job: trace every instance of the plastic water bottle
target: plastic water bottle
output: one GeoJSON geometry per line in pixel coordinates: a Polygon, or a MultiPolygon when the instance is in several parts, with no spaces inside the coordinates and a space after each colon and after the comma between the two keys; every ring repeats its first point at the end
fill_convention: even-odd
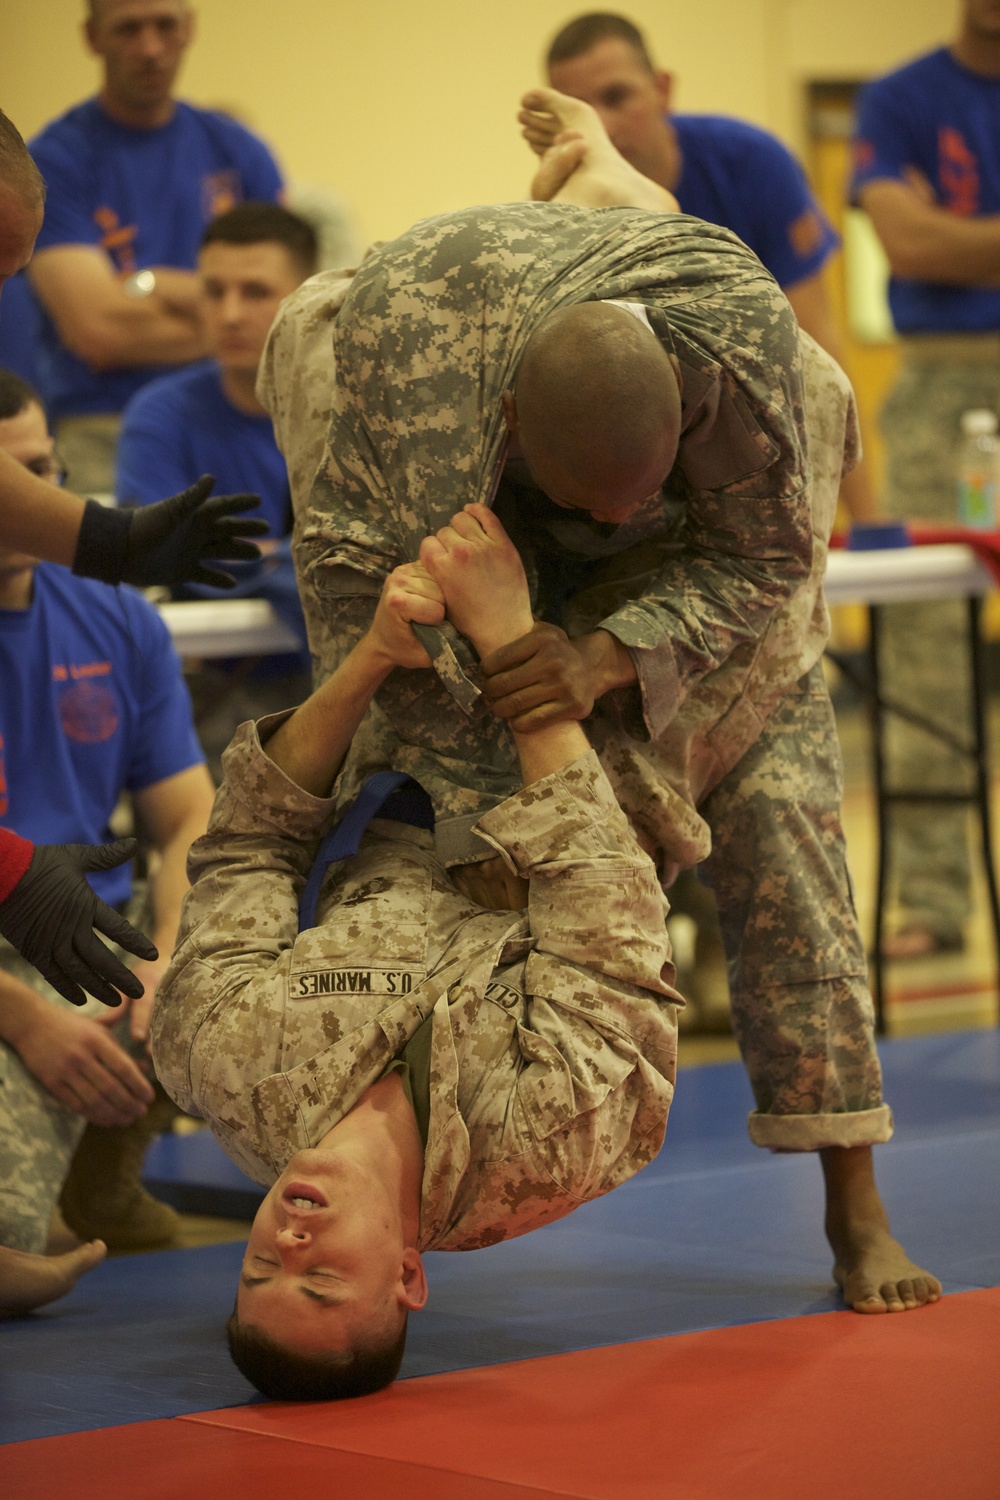
{"type": "Polygon", "coordinates": [[[997,509],[998,467],[1000,460],[1000,441],[997,415],[989,409],[973,409],[963,413],[961,419],[962,438],[958,461],[958,517],[961,524],[980,529],[994,529],[998,523],[997,509]]]}

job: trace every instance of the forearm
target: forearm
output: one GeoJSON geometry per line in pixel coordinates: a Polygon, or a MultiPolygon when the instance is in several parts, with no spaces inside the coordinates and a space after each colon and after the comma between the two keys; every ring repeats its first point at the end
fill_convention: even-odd
{"type": "Polygon", "coordinates": [[[28,985],[0,968],[0,1040],[6,1043],[16,1051],[20,1050],[21,1041],[34,1022],[41,1008],[48,1003],[28,985]]]}
{"type": "Polygon", "coordinates": [[[394,664],[379,653],[366,635],[314,694],[281,725],[266,744],[266,755],[298,787],[316,797],[329,796],[338,771],[375,692],[392,670],[394,664]]]}
{"type": "Polygon", "coordinates": [[[183,900],[189,888],[187,872],[187,857],[192,843],[205,832],[205,818],[200,816],[184,823],[158,852],[158,858],[149,883],[149,894],[152,913],[152,939],[162,958],[169,957],[176,943],[183,900]]]}
{"type": "MultiPolygon", "coordinates": [[[[522,734],[511,726],[522,778],[526,786],[563,768],[587,752],[591,745],[578,721],[562,720],[522,734]]],[[[636,681],[636,670],[630,654],[616,639],[604,631],[599,630],[589,635],[576,639],[573,644],[583,657],[595,685],[595,700],[615,687],[636,681]]]]}
{"type": "Polygon", "coordinates": [[[79,329],[71,323],[60,329],[67,345],[85,361],[95,367],[128,367],[147,364],[184,364],[205,357],[209,351],[200,325],[194,317],[176,310],[158,293],[142,301],[130,300],[121,293],[121,300],[102,309],[96,318],[79,329]]]}
{"type": "Polygon", "coordinates": [[[0,537],[7,548],[68,566],[72,565],[85,505],[83,498],[39,478],[0,448],[0,537]]]}
{"type": "Polygon", "coordinates": [[[860,205],[869,213],[889,260],[893,273],[899,277],[956,285],[1000,285],[1000,215],[965,217],[953,214],[934,204],[923,201],[912,189],[897,181],[880,181],[860,190],[860,205]]]}
{"type": "MultiPolygon", "coordinates": [[[[478,828],[516,873],[529,881],[529,921],[535,944],[533,959],[539,993],[551,993],[551,982],[541,977],[566,967],[669,996],[660,972],[671,955],[665,927],[665,902],[651,861],[640,849],[594,753],[589,752],[551,773],[542,798],[536,785],[508,799],[481,819],[478,828]]],[[[630,994],[606,996],[595,988],[594,996],[618,1009],[630,1004],[630,994]]]]}

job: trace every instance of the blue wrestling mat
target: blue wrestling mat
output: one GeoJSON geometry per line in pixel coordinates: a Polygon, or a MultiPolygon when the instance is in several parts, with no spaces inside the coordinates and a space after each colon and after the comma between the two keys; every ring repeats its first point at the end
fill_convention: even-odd
{"type": "MultiPolygon", "coordinates": [[[[818,1163],[810,1156],[772,1156],[754,1149],[745,1137],[749,1090],[741,1065],[735,1063],[683,1071],[664,1149],[658,1160],[624,1187],[544,1230],[474,1254],[431,1254],[427,1259],[432,1291],[429,1308],[412,1319],[403,1376],[415,1376],[702,1330],[831,1311],[838,1307],[822,1225],[822,1185],[818,1163]]],[[[68,1298],[22,1321],[0,1325],[0,1440],[6,1442],[205,1411],[248,1401],[252,1390],[229,1362],[220,1331],[232,1305],[242,1244],[113,1259],[84,1278],[68,1298]]],[[[886,1094],[898,1117],[896,1138],[877,1152],[878,1179],[895,1231],[915,1259],[939,1275],[950,1292],[1000,1285],[1000,1032],[980,1030],[882,1043],[886,1094]]],[[[219,1163],[206,1136],[176,1139],[201,1142],[203,1187],[245,1192],[246,1178],[219,1163]]],[[[170,1163],[147,1174],[166,1181],[170,1163]]],[[[177,1160],[174,1172],[196,1171],[177,1160]]]]}

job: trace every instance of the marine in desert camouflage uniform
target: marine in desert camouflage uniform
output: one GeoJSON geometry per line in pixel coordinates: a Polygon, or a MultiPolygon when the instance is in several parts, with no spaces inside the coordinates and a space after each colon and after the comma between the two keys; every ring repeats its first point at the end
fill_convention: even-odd
{"type": "MultiPolygon", "coordinates": [[[[300,711],[243,726],[224,758],[224,777],[208,833],[193,846],[180,943],[156,1001],[152,1041],[158,1072],[173,1097],[204,1116],[230,1156],[269,1191],[253,1228],[240,1285],[236,1339],[262,1332],[296,1355],[348,1356],[388,1319],[393,1340],[402,1316],[427,1297],[418,1251],[474,1249],[538,1228],[619,1185],[653,1159],[662,1144],[676,1069],[676,1013],[662,892],[579,725],[554,725],[518,739],[525,787],[483,816],[479,832],[530,883],[527,911],[488,911],[464,898],[449,879],[429,832],[386,815],[371,823],[356,854],[332,864],[323,879],[313,926],[300,930],[299,900],[322,834],[339,804],[334,774],[378,679],[379,641],[402,642],[413,666],[430,664],[406,623],[393,616],[402,568],[388,579],[372,629],[300,711]],[[413,1169],[409,1193],[397,1181],[352,1267],[352,1215],[378,1200],[397,1137],[372,1145],[396,1108],[413,1169]],[[301,1290],[314,1294],[332,1264],[338,1269],[331,1316],[302,1323],[301,1290]],[[378,1164],[358,1197],[357,1145],[345,1177],[343,1141],[359,1130],[378,1164]],[[368,1286],[369,1264],[387,1254],[389,1289],[368,1286]],[[340,1152],[337,1174],[323,1176],[330,1151],[340,1152]],[[401,1064],[408,1106],[392,1089],[401,1064]]],[[[523,566],[495,518],[482,512],[521,595],[520,628],[532,620],[523,566]]],[[[499,596],[483,631],[468,627],[481,650],[511,601],[499,596]]],[[[267,1394],[305,1394],[293,1387],[241,1365],[267,1394]]],[[[355,1393],[322,1385],[309,1394],[355,1393]]]]}

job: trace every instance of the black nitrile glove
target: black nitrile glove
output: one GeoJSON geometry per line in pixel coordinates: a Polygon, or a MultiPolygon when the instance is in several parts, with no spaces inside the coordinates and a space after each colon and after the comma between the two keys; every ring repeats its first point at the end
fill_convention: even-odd
{"type": "Polygon", "coordinates": [[[158,955],[155,946],[93,892],[83,875],[113,868],[134,856],[138,844],[134,838],[97,846],[75,844],[35,846],[31,864],[0,907],[0,932],[65,999],[78,1006],[86,1003],[85,989],[108,1006],[122,1003],[112,984],[134,1000],[142,995],[145,987],[95,934],[94,927],[138,957],[152,962],[158,955]]]}
{"type": "Polygon", "coordinates": [[[229,572],[204,565],[204,559],[257,560],[260,550],[245,538],[267,533],[267,522],[238,514],[261,505],[259,496],[247,494],[209,496],[215,479],[204,475],[196,484],[180,494],[148,506],[115,509],[87,501],[73,564],[73,573],[113,584],[123,582],[142,587],[157,583],[173,587],[185,582],[199,582],[223,588],[234,587],[235,580],[229,572]]]}

